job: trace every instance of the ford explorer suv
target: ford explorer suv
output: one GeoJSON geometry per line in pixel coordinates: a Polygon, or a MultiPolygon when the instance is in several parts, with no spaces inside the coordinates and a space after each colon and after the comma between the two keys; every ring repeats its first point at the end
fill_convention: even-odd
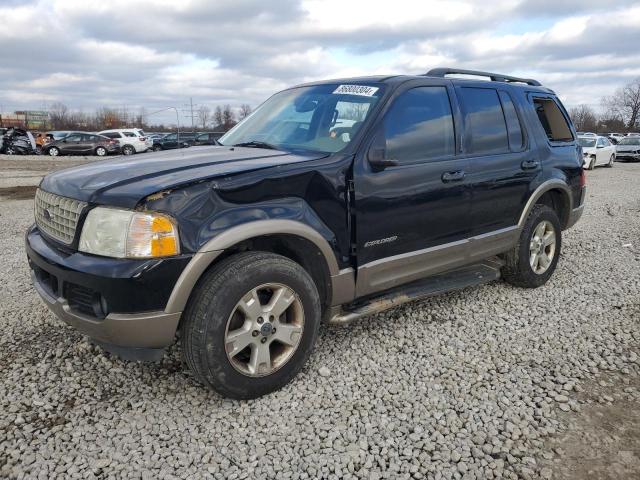
{"type": "Polygon", "coordinates": [[[584,157],[568,115],[555,93],[534,80],[484,72],[439,68],[422,75],[375,76],[309,83],[277,93],[220,139],[220,145],[152,153],[141,160],[119,157],[51,173],[43,179],[35,196],[35,223],[26,234],[26,249],[36,290],[55,314],[110,352],[135,360],[157,360],[178,336],[185,361],[196,379],[223,395],[240,399],[257,397],[286,385],[300,370],[312,351],[321,323],[343,324],[413,300],[502,278],[512,285],[529,289],[545,285],[557,267],[563,231],[575,224],[583,213],[585,193],[584,157]]]}

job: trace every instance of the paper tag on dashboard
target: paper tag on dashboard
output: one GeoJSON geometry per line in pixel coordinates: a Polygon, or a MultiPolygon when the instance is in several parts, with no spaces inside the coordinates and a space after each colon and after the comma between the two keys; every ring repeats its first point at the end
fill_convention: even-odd
{"type": "Polygon", "coordinates": [[[380,89],[378,87],[374,87],[363,85],[341,85],[335,90],[334,90],[333,94],[346,94],[371,97],[380,89]]]}

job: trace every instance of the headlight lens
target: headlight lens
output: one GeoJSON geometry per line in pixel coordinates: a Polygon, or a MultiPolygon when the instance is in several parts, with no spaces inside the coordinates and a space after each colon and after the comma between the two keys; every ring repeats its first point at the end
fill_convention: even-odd
{"type": "Polygon", "coordinates": [[[102,207],[96,207],[89,212],[85,220],[80,239],[79,250],[86,253],[119,258],[149,258],[170,256],[179,254],[179,242],[177,228],[173,219],[167,215],[151,212],[139,212],[102,207]]]}

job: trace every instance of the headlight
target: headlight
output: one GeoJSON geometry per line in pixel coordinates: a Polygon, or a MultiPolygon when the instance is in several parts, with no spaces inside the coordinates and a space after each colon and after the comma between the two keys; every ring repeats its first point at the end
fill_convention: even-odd
{"type": "Polygon", "coordinates": [[[80,239],[79,250],[83,252],[110,257],[123,258],[149,258],[170,256],[179,254],[179,243],[177,227],[173,219],[166,215],[152,212],[139,212],[101,207],[96,207],[89,212],[85,220],[80,239]]]}

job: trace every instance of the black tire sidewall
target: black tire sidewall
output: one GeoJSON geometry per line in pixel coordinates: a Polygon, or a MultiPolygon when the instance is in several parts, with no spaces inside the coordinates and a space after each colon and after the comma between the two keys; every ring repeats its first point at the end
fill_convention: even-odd
{"type": "Polygon", "coordinates": [[[222,270],[219,277],[212,280],[219,293],[211,296],[201,294],[198,300],[202,304],[196,306],[195,314],[199,316],[204,315],[199,321],[203,336],[203,344],[207,346],[199,351],[200,374],[213,389],[224,395],[235,398],[255,398],[280,388],[290,382],[303,366],[311,352],[317,336],[321,316],[320,305],[316,288],[308,274],[298,265],[284,257],[276,255],[262,254],[263,258],[234,275],[226,275],[222,270]],[[292,357],[285,364],[272,374],[262,377],[248,377],[237,371],[226,356],[224,338],[228,319],[240,298],[253,288],[268,283],[280,283],[292,289],[301,301],[305,317],[303,333],[298,346],[292,357]],[[278,261],[270,262],[264,260],[271,256],[278,261]]]}
{"type": "Polygon", "coordinates": [[[520,272],[524,281],[531,287],[537,287],[546,283],[555,271],[559,258],[561,250],[561,229],[560,222],[557,215],[554,210],[546,206],[540,205],[536,205],[526,222],[521,233],[521,238],[518,251],[520,272]],[[532,268],[529,261],[530,251],[530,243],[535,229],[541,222],[546,220],[550,222],[554,227],[556,235],[556,248],[554,257],[550,266],[544,273],[540,274],[535,273],[532,268]]]}

